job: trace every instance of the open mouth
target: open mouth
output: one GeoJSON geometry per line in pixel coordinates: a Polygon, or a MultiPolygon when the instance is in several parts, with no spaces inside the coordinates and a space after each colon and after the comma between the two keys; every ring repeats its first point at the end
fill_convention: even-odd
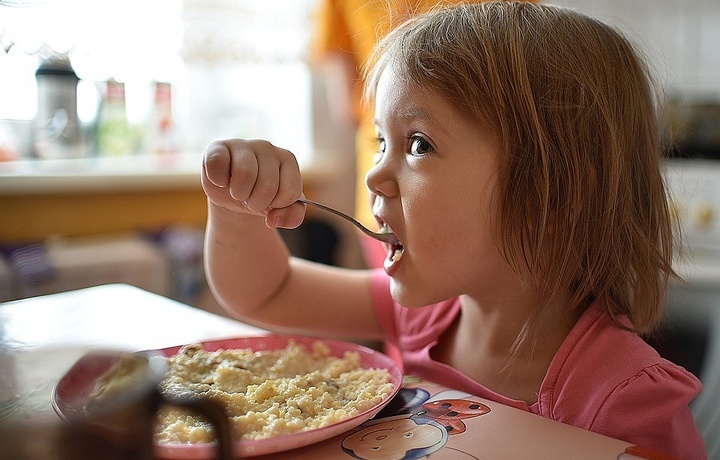
{"type": "Polygon", "coordinates": [[[391,244],[390,247],[389,256],[388,256],[392,262],[398,262],[401,258],[404,252],[404,248],[402,245],[398,244],[391,244]]]}
{"type": "MultiPolygon", "coordinates": [[[[404,247],[400,241],[396,238],[395,238],[387,244],[388,252],[387,256],[385,260],[384,266],[386,270],[398,263],[402,257],[404,253],[404,247]]],[[[379,233],[394,234],[393,230],[386,224],[384,222],[379,230],[379,233]]]]}

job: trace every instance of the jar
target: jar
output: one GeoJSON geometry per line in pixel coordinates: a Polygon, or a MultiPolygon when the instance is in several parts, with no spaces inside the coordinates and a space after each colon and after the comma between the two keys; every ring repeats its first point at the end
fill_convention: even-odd
{"type": "Polygon", "coordinates": [[[38,104],[37,112],[34,123],[34,147],[36,156],[45,159],[70,158],[80,157],[84,155],[80,125],[77,112],[77,86],[79,79],[67,58],[56,58],[44,59],[35,73],[37,86],[38,104]]]}

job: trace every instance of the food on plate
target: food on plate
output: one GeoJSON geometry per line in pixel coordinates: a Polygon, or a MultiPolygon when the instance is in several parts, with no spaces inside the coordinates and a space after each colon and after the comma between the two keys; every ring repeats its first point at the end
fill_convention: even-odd
{"type": "MultiPolygon", "coordinates": [[[[348,350],[342,358],[331,355],[329,347],[319,339],[307,347],[290,339],[285,348],[274,350],[231,349],[206,352],[200,344],[192,344],[182,347],[177,354],[168,358],[169,371],[159,388],[167,395],[197,394],[219,402],[226,408],[235,440],[257,440],[324,427],[360,414],[378,405],[394,391],[391,375],[384,369],[366,369],[361,367],[359,353],[348,350]]],[[[214,438],[211,425],[202,418],[180,408],[169,406],[160,411],[154,439],[160,443],[210,443],[214,438]]]]}
{"type": "MultiPolygon", "coordinates": [[[[117,397],[122,397],[129,390],[143,383],[142,379],[147,376],[148,368],[148,360],[132,354],[118,356],[118,360],[100,378],[97,384],[90,394],[85,407],[86,412],[102,405],[106,401],[111,400],[117,397]]],[[[88,355],[91,360],[93,355],[88,355]]]]}

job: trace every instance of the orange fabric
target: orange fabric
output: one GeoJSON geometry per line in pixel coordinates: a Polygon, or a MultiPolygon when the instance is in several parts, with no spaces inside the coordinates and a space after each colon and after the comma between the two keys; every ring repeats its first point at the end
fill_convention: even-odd
{"type": "Polygon", "coordinates": [[[320,59],[330,53],[344,53],[354,61],[356,73],[353,77],[357,82],[353,96],[355,109],[360,120],[362,111],[360,100],[362,87],[361,80],[362,66],[371,53],[376,42],[387,33],[392,25],[398,24],[412,15],[412,11],[419,12],[426,11],[440,3],[454,3],[449,1],[440,2],[436,0],[322,0],[316,19],[317,34],[313,50],[314,57],[320,59]]]}

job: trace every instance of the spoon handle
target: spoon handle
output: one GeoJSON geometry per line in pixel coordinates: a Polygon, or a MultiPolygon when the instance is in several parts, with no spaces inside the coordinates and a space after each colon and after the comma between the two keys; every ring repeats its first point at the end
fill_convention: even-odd
{"type": "Polygon", "coordinates": [[[390,243],[398,240],[393,233],[378,233],[371,230],[366,227],[358,221],[350,216],[338,210],[323,204],[305,198],[301,198],[297,201],[309,205],[311,205],[323,210],[334,214],[345,219],[353,224],[365,234],[381,242],[390,243]]]}

